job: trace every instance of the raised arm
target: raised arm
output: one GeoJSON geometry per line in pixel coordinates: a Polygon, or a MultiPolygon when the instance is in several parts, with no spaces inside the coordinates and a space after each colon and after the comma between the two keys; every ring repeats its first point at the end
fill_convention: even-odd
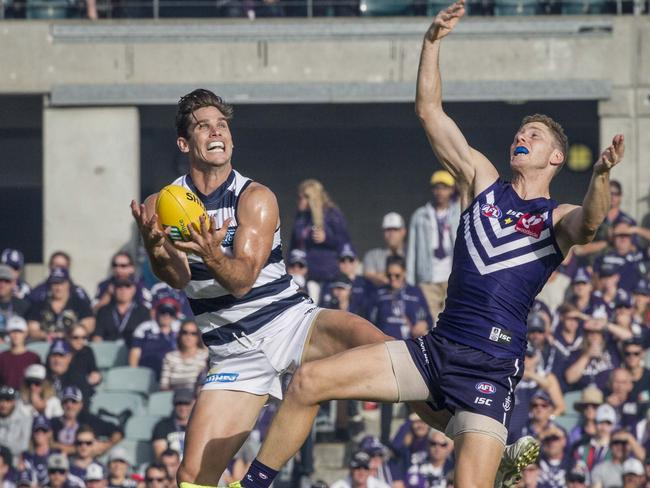
{"type": "Polygon", "coordinates": [[[624,153],[624,136],[619,134],[614,137],[611,145],[604,150],[594,165],[591,180],[581,206],[569,205],[562,205],[556,208],[555,225],[557,240],[562,250],[566,254],[572,246],[585,244],[591,241],[605,218],[610,207],[609,178],[611,169],[623,159],[624,153]]]}
{"type": "Polygon", "coordinates": [[[442,109],[442,88],[439,64],[440,41],[450,33],[465,13],[464,0],[460,0],[438,14],[425,35],[422,48],[418,73],[416,97],[416,113],[422,124],[435,154],[442,165],[455,177],[462,195],[463,208],[467,206],[474,197],[498,178],[498,172],[485,156],[470,146],[456,124],[442,109]]]}
{"type": "Polygon", "coordinates": [[[174,288],[181,289],[185,287],[189,281],[191,276],[186,255],[176,249],[166,236],[158,220],[155,209],[157,194],[148,196],[143,204],[138,205],[135,201],[131,202],[132,214],[137,224],[154,273],[159,278],[174,288]]]}
{"type": "Polygon", "coordinates": [[[273,237],[279,221],[279,210],[275,195],[265,186],[253,182],[241,196],[237,212],[238,226],[234,237],[232,257],[225,255],[220,245],[226,234],[229,220],[225,221],[221,229],[215,229],[213,224],[208,228],[209,223],[202,219],[200,232],[191,230],[192,242],[175,242],[174,245],[181,250],[194,253],[201,257],[218,282],[234,295],[240,297],[246,294],[251,289],[268,258],[272,249],[273,237]]]}

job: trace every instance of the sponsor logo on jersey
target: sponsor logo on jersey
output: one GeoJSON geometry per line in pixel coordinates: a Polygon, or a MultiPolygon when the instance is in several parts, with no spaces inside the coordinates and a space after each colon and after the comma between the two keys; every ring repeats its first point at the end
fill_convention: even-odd
{"type": "Polygon", "coordinates": [[[474,404],[480,405],[491,406],[492,404],[492,399],[490,399],[483,397],[475,397],[474,404]]]}
{"type": "Polygon", "coordinates": [[[496,388],[492,383],[486,382],[480,382],[475,385],[476,390],[484,394],[492,395],[492,394],[496,393],[497,389],[496,388]]]}
{"type": "Polygon", "coordinates": [[[214,383],[228,383],[236,381],[240,373],[214,373],[208,375],[205,380],[203,384],[214,383]]]}
{"type": "Polygon", "coordinates": [[[506,412],[510,411],[512,403],[511,401],[511,397],[509,394],[505,399],[502,405],[503,408],[505,412],[506,412]]]}
{"type": "Polygon", "coordinates": [[[515,231],[531,236],[538,239],[540,235],[544,228],[544,220],[542,216],[538,214],[533,215],[526,213],[520,217],[518,221],[515,225],[515,231]]]}
{"type": "Polygon", "coordinates": [[[507,344],[511,344],[512,340],[512,336],[511,333],[498,327],[492,327],[490,335],[489,340],[500,343],[507,344]]]}
{"type": "Polygon", "coordinates": [[[493,204],[486,203],[481,206],[481,214],[489,218],[494,218],[498,219],[502,217],[502,212],[500,208],[493,204]]]}
{"type": "Polygon", "coordinates": [[[236,227],[233,226],[228,228],[227,232],[222,241],[221,244],[222,247],[231,247],[233,243],[236,230],[236,227]]]}

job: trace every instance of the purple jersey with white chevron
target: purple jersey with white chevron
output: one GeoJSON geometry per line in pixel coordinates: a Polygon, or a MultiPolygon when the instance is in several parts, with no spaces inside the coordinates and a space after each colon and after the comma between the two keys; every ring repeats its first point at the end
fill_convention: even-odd
{"type": "Polygon", "coordinates": [[[552,212],[557,205],[553,199],[539,198],[525,200],[520,198],[509,183],[499,179],[478,195],[462,215],[455,244],[453,262],[445,308],[439,317],[435,333],[455,342],[472,347],[499,358],[522,358],[526,344],[526,319],[532,303],[552,272],[563,260],[562,254],[556,242],[553,229],[552,212]]]}

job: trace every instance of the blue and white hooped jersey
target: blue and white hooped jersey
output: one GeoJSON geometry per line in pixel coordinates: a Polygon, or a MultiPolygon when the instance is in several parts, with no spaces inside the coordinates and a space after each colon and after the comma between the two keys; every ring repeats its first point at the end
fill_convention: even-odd
{"type": "MultiPolygon", "coordinates": [[[[202,339],[207,346],[220,346],[236,340],[243,334],[249,335],[260,329],[288,308],[305,300],[304,296],[298,293],[298,287],[287,273],[282,254],[280,228],[279,225],[274,234],[271,253],[250,291],[242,297],[238,298],[233,295],[217,281],[198,255],[188,254],[191,276],[191,280],[184,290],[187,296],[197,323],[202,333],[202,339]]],[[[194,192],[202,201],[209,216],[215,218],[217,228],[221,227],[226,219],[231,218],[228,231],[221,245],[222,251],[229,256],[233,256],[233,245],[235,233],[237,229],[237,208],[240,195],[252,181],[233,169],[226,181],[210,195],[203,195],[196,187],[188,174],[180,177],[172,184],[183,186],[194,192]]]]}
{"type": "Polygon", "coordinates": [[[510,184],[499,179],[480,194],[462,214],[454,250],[452,269],[444,311],[440,314],[435,332],[452,341],[478,349],[497,357],[522,358],[526,345],[526,324],[527,316],[535,298],[553,271],[564,259],[556,241],[553,228],[552,213],[557,204],[554,200],[543,198],[524,200],[519,197],[510,184]]]}

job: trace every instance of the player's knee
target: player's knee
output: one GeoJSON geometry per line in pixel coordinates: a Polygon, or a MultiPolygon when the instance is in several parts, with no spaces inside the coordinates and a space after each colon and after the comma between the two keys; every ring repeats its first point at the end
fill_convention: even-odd
{"type": "Polygon", "coordinates": [[[187,464],[185,460],[183,460],[180,465],[176,475],[176,486],[180,486],[184,482],[194,483],[198,475],[198,468],[192,469],[192,467],[187,464]]]}
{"type": "Polygon", "coordinates": [[[296,372],[291,382],[287,392],[287,397],[296,402],[303,404],[313,404],[318,402],[318,385],[319,385],[316,368],[310,363],[305,363],[296,372]]]}

